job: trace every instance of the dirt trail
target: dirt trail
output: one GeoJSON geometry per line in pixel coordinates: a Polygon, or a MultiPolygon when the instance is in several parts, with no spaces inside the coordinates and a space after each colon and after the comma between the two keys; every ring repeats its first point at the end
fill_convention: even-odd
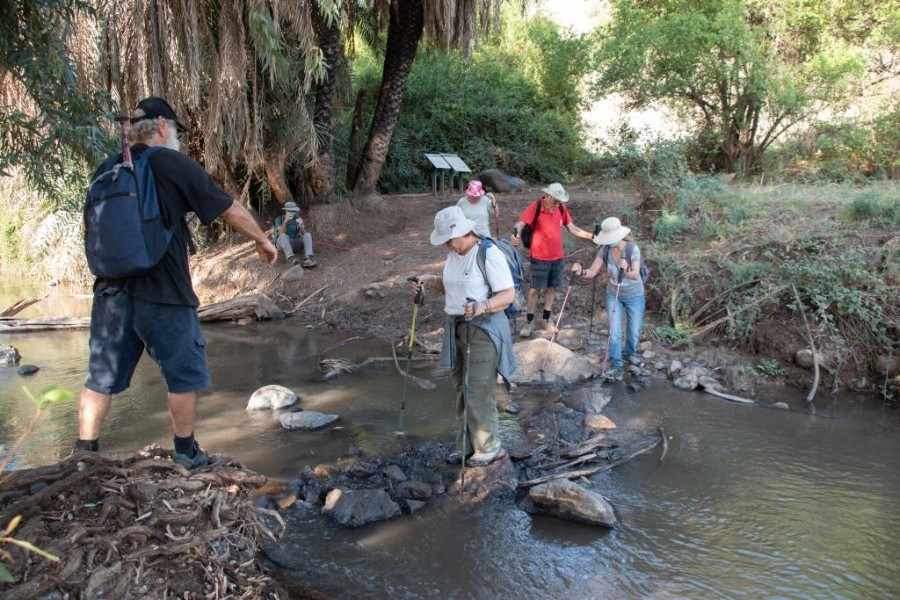
{"type": "MultiPolygon", "coordinates": [[[[287,266],[281,257],[275,268],[262,267],[255,258],[250,244],[227,247],[199,256],[193,264],[195,285],[202,302],[209,303],[256,291],[267,293],[287,310],[304,301],[299,316],[333,328],[362,330],[379,337],[401,336],[407,326],[405,305],[411,300],[406,277],[440,270],[446,251],[443,247],[435,248],[428,241],[435,212],[455,203],[463,194],[441,195],[421,194],[381,196],[356,205],[347,203],[318,207],[307,218],[312,228],[318,268],[306,270],[298,282],[286,282],[277,277],[287,266]]],[[[571,199],[569,205],[575,223],[585,229],[592,229],[595,219],[632,213],[640,203],[640,196],[628,182],[587,181],[566,187],[571,199]]],[[[507,237],[523,209],[541,195],[541,187],[537,186],[522,192],[496,195],[501,208],[500,233],[507,237]]],[[[442,326],[442,304],[436,296],[429,296],[418,320],[423,332],[442,326]]],[[[590,287],[585,293],[572,294],[566,311],[588,318],[590,287]]],[[[590,259],[595,246],[587,241],[573,239],[568,250],[573,259],[590,259]]],[[[638,226],[634,234],[639,241],[643,237],[638,226]]]]}

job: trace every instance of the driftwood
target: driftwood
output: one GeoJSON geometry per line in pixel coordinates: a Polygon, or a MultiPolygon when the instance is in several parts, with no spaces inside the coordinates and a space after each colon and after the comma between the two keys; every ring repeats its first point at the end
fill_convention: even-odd
{"type": "Polygon", "coordinates": [[[402,376],[407,377],[421,388],[427,390],[433,390],[438,386],[433,382],[429,380],[416,377],[401,369],[396,355],[396,351],[393,345],[391,345],[393,361],[398,371],[402,376]]]}
{"type": "MultiPolygon", "coordinates": [[[[267,296],[263,294],[252,294],[200,307],[198,313],[201,322],[230,321],[250,317],[257,320],[280,319],[285,318],[285,313],[267,296]]],[[[20,319],[2,315],[0,319],[0,333],[24,333],[59,330],[84,329],[90,327],[90,317],[49,318],[41,319],[20,319]]]]}
{"type": "Polygon", "coordinates": [[[0,317],[11,317],[17,314],[26,308],[48,297],[50,295],[46,294],[40,298],[21,299],[0,313],[0,317]]]}
{"type": "Polygon", "coordinates": [[[814,380],[811,388],[804,402],[812,408],[812,404],[820,381],[820,373],[818,355],[809,323],[807,318],[798,291],[793,283],[791,286],[801,314],[807,335],[811,350],[814,368],[814,380]]]}
{"type": "Polygon", "coordinates": [[[0,332],[5,333],[27,333],[44,331],[61,330],[81,329],[88,328],[90,324],[90,317],[84,317],[58,318],[40,319],[21,319],[10,317],[0,317],[0,332]]]}
{"type": "Polygon", "coordinates": [[[251,317],[257,320],[280,319],[285,318],[285,313],[267,296],[263,294],[252,294],[201,307],[197,310],[201,322],[230,321],[251,317]]]}
{"type": "Polygon", "coordinates": [[[521,482],[517,485],[521,489],[528,488],[557,479],[575,479],[595,475],[625,463],[636,457],[649,452],[662,442],[657,436],[650,439],[630,444],[619,449],[627,453],[614,458],[617,453],[611,452],[593,453],[578,461],[557,467],[562,468],[570,464],[574,464],[592,460],[604,459],[608,462],[592,467],[578,470],[555,473],[521,482]]]}
{"type": "Polygon", "coordinates": [[[759,403],[751,399],[744,398],[734,395],[729,394],[716,390],[709,388],[704,388],[705,392],[727,400],[735,402],[744,404],[761,406],[759,403]]]}

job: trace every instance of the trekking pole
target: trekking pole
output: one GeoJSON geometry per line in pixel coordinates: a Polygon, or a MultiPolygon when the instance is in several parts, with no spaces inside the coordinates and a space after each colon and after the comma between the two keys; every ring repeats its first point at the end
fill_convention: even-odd
{"type": "MultiPolygon", "coordinates": [[[[609,354],[611,341],[611,333],[616,316],[619,292],[624,275],[624,271],[620,267],[618,274],[618,281],[616,285],[616,292],[613,306],[609,321],[609,328],[606,347],[605,355],[601,371],[601,377],[608,367],[609,354]]],[[[606,308],[609,312],[609,307],[606,308]]]]}
{"type": "Polygon", "coordinates": [[[566,303],[573,285],[575,274],[573,270],[570,274],[565,295],[557,318],[554,331],[551,336],[550,341],[539,371],[543,378],[544,367],[548,358],[555,338],[559,330],[559,327],[563,313],[565,309],[566,303]]]}
{"type": "Polygon", "coordinates": [[[588,340],[590,340],[592,333],[592,327],[594,315],[595,305],[596,281],[596,275],[592,280],[592,286],[591,303],[589,323],[588,340]]]}
{"type": "MultiPolygon", "coordinates": [[[[397,437],[401,437],[405,435],[404,425],[403,425],[406,406],[406,402],[412,354],[415,337],[415,327],[418,307],[424,303],[425,285],[421,284],[413,299],[413,310],[407,350],[406,364],[406,368],[399,415],[398,428],[395,433],[397,437]]],[[[407,281],[419,283],[415,277],[409,277],[407,281]]]]}
{"type": "MultiPolygon", "coordinates": [[[[591,303],[589,324],[588,339],[589,341],[592,333],[592,328],[595,306],[596,280],[596,274],[592,281],[592,288],[591,303]]],[[[594,238],[600,233],[601,229],[601,224],[595,222],[594,233],[593,232],[594,238]]]]}
{"type": "MultiPolygon", "coordinates": [[[[465,485],[464,481],[466,462],[467,440],[467,412],[469,385],[470,357],[471,353],[471,319],[466,319],[466,344],[464,370],[463,389],[463,400],[464,408],[463,413],[462,436],[461,467],[460,475],[461,489],[465,485]]],[[[474,299],[467,297],[467,305],[476,303],[474,299]]]]}
{"type": "Polygon", "coordinates": [[[496,232],[496,239],[500,239],[500,232],[499,215],[497,211],[496,204],[496,200],[495,203],[492,205],[494,209],[495,228],[496,232]]]}

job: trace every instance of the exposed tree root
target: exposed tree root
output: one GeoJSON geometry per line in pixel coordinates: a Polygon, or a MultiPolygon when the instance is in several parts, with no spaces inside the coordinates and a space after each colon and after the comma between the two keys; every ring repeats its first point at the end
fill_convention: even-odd
{"type": "MultiPolygon", "coordinates": [[[[4,525],[19,513],[24,519],[14,535],[62,558],[57,564],[16,547],[8,548],[13,560],[8,565],[17,582],[0,585],[0,596],[19,599],[47,597],[114,598],[287,598],[286,592],[255,560],[262,539],[276,539],[253,506],[252,495],[267,479],[220,455],[211,466],[191,472],[171,461],[167,452],[151,447],[136,455],[119,456],[79,453],[55,465],[13,473],[0,489],[0,497],[6,500],[0,519],[4,525]]],[[[270,522],[285,527],[279,517],[270,522]]]]}

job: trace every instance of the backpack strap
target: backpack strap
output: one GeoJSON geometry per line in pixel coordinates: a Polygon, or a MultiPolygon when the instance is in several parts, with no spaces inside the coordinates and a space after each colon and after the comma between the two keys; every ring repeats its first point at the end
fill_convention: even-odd
{"type": "Polygon", "coordinates": [[[632,266],[632,262],[633,252],[635,248],[635,244],[632,242],[627,242],[625,249],[625,257],[628,265],[629,271],[632,266]]]}
{"type": "Polygon", "coordinates": [[[486,267],[486,254],[488,247],[495,243],[493,241],[490,237],[484,237],[478,236],[480,239],[478,252],[477,250],[476,261],[481,272],[484,280],[489,289],[488,293],[489,297],[494,294],[487,276],[486,267]]]}
{"type": "Polygon", "coordinates": [[[532,231],[534,231],[540,215],[542,208],[540,201],[536,201],[535,204],[536,208],[535,212],[535,216],[531,224],[532,231]]]}

